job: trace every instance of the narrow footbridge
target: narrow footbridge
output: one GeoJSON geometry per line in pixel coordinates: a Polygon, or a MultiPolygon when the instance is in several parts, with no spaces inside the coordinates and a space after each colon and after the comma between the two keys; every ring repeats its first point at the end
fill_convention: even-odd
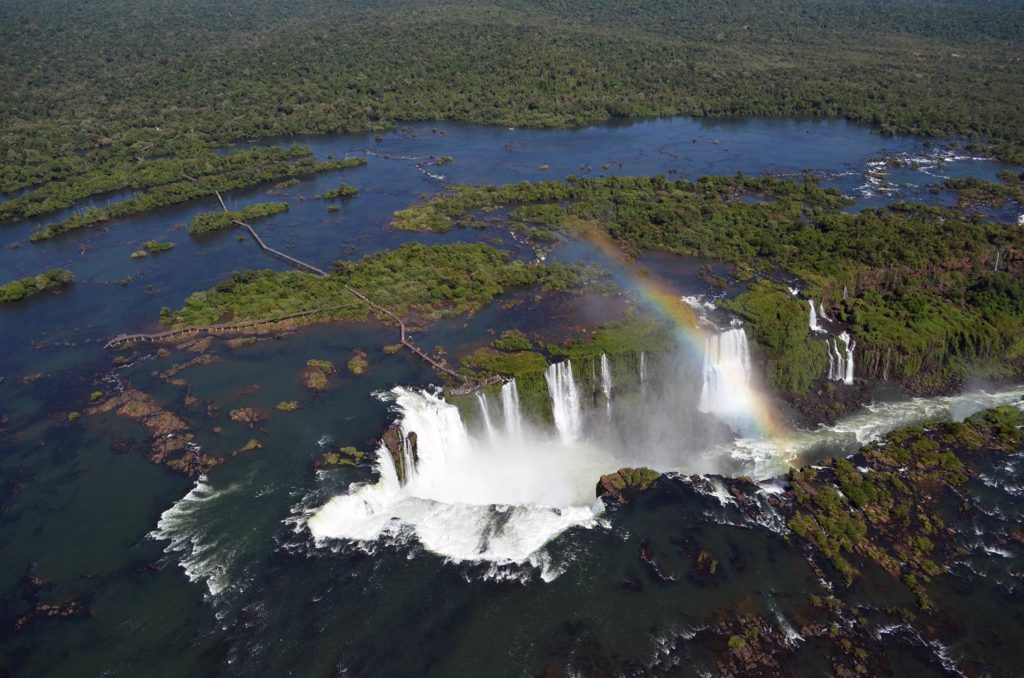
{"type": "MultiPolygon", "coordinates": [[[[217,335],[266,327],[293,319],[344,308],[348,304],[342,304],[263,319],[202,326],[192,326],[159,333],[147,334],[143,333],[118,335],[107,342],[105,348],[110,349],[140,343],[162,343],[199,335],[217,335]]],[[[431,356],[412,342],[408,335],[406,322],[389,309],[373,301],[364,294],[343,283],[344,289],[365,303],[374,312],[392,319],[400,329],[400,344],[429,364],[436,370],[462,382],[462,386],[451,391],[455,395],[465,395],[484,387],[498,384],[504,381],[500,376],[482,378],[458,373],[444,362],[431,356]]],[[[267,245],[250,224],[232,218],[232,223],[247,230],[262,251],[305,272],[324,277],[330,276],[326,271],[267,245]]],[[[229,212],[219,192],[216,196],[225,212],[229,212]]]]}

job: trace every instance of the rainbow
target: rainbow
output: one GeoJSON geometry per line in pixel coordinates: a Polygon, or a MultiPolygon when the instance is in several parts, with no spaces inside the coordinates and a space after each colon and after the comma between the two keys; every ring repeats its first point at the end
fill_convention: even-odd
{"type": "MultiPolygon", "coordinates": [[[[706,335],[700,328],[700,323],[693,309],[663,283],[645,271],[641,273],[604,231],[596,226],[585,226],[579,229],[587,240],[599,248],[606,257],[628,276],[634,292],[656,312],[671,322],[678,340],[700,356],[706,352],[706,335]]],[[[747,418],[758,434],[778,450],[788,449],[789,427],[780,420],[765,396],[754,387],[737,381],[735,385],[738,393],[742,389],[749,392],[747,418]]]]}

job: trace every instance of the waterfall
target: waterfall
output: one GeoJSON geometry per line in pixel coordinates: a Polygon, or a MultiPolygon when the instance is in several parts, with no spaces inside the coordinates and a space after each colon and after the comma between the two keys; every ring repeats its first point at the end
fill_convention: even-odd
{"type": "Polygon", "coordinates": [[[601,378],[601,390],[606,400],[606,405],[609,415],[611,411],[612,377],[609,362],[606,354],[603,352],[600,360],[601,378]]]}
{"type": "Polygon", "coordinates": [[[840,369],[839,364],[842,360],[835,348],[833,338],[826,339],[826,348],[828,355],[829,364],[828,369],[828,380],[836,380],[839,369],[840,369]]]}
{"type": "Polygon", "coordinates": [[[743,328],[734,328],[717,335],[706,337],[703,373],[703,384],[698,408],[701,412],[714,414],[734,428],[744,428],[743,424],[748,421],[755,396],[751,390],[751,363],[747,338],[743,328]]]}
{"type": "MultiPolygon", "coordinates": [[[[307,527],[316,539],[343,539],[366,543],[388,536],[413,534],[426,550],[456,561],[528,562],[553,539],[572,526],[595,526],[594,479],[622,465],[605,450],[582,443],[564,445],[552,434],[535,435],[524,425],[521,437],[506,436],[499,425],[494,441],[467,432],[457,407],[432,394],[398,387],[380,397],[393,402],[402,438],[411,439],[418,432],[418,461],[404,483],[400,479],[392,456],[382,443],[375,463],[379,478],[375,483],[357,482],[330,500],[307,519],[307,527]]],[[[543,577],[557,577],[559,570],[540,565],[543,577]]],[[[512,389],[508,389],[506,400],[512,401],[512,389]]],[[[564,378],[567,363],[560,369],[564,378]]]]}
{"type": "Polygon", "coordinates": [[[808,299],[809,309],[809,323],[810,331],[816,333],[824,331],[819,324],[817,314],[813,300],[808,299]]]}
{"type": "Polygon", "coordinates": [[[837,338],[831,338],[826,342],[829,358],[828,379],[834,381],[842,381],[848,385],[854,382],[854,350],[857,342],[846,332],[842,332],[837,338]],[[845,343],[845,355],[840,351],[838,339],[845,343]]]}
{"type": "Polygon", "coordinates": [[[566,360],[560,363],[549,365],[545,373],[545,377],[552,403],[552,411],[556,427],[562,442],[567,444],[575,441],[580,437],[582,423],[580,398],[573,376],[571,361],[566,360]]]}
{"type": "Polygon", "coordinates": [[[846,345],[846,353],[845,368],[842,380],[848,385],[853,383],[854,379],[854,358],[855,340],[846,332],[839,334],[839,338],[843,340],[846,345]]]}
{"type": "Polygon", "coordinates": [[[488,404],[486,394],[483,394],[477,391],[476,396],[480,409],[486,432],[489,439],[494,439],[495,433],[490,417],[488,404]]]}
{"type": "Polygon", "coordinates": [[[641,352],[640,356],[639,369],[639,379],[642,393],[646,393],[646,356],[645,352],[641,352]]]}
{"type": "Polygon", "coordinates": [[[500,394],[506,434],[518,436],[522,429],[522,420],[520,411],[518,391],[515,379],[513,379],[504,384],[501,389],[500,394]]]}
{"type": "Polygon", "coordinates": [[[994,272],[998,272],[1000,263],[1001,255],[1001,251],[1002,250],[998,249],[996,251],[996,255],[994,267],[994,272]]]}
{"type": "Polygon", "coordinates": [[[819,316],[823,319],[831,322],[831,319],[827,315],[823,306],[823,302],[819,302],[818,309],[819,316]]]}

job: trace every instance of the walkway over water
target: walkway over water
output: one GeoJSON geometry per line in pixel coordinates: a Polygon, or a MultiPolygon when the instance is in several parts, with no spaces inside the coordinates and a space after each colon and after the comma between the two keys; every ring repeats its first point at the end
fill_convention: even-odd
{"type": "MultiPolygon", "coordinates": [[[[140,343],[158,343],[198,335],[216,335],[271,325],[293,319],[344,308],[348,304],[339,304],[265,319],[181,328],[159,333],[147,334],[143,333],[118,335],[107,342],[104,348],[113,348],[140,343]]],[[[498,384],[504,381],[500,376],[494,376],[486,379],[458,373],[444,362],[433,357],[417,346],[409,338],[405,321],[388,308],[378,304],[354,288],[342,283],[342,287],[369,306],[372,311],[391,319],[398,325],[400,332],[400,344],[438,371],[463,382],[462,386],[451,391],[456,395],[465,395],[483,387],[498,384]]],[[[330,276],[327,272],[315,266],[267,245],[250,224],[232,218],[232,223],[246,229],[262,251],[305,272],[324,277],[330,276]]],[[[225,212],[229,212],[219,192],[215,194],[225,212]]]]}

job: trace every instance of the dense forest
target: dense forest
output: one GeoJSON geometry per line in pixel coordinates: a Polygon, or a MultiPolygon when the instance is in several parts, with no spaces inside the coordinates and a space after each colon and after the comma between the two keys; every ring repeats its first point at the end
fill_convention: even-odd
{"type": "MultiPolygon", "coordinates": [[[[874,125],[881,131],[964,136],[991,141],[1003,157],[1024,157],[1024,66],[1018,49],[1024,41],[1024,8],[1014,1],[883,0],[776,0],[754,3],[689,0],[621,4],[606,0],[383,2],[256,1],[242,4],[216,0],[36,0],[10,0],[0,5],[0,81],[6,94],[0,101],[0,194],[62,181],[33,212],[101,191],[148,187],[217,160],[212,148],[242,139],[301,133],[382,129],[404,120],[459,120],[508,125],[567,126],[617,117],[668,115],[840,116],[874,125]]],[[[26,216],[13,208],[3,210],[8,219],[26,216]]]]}

